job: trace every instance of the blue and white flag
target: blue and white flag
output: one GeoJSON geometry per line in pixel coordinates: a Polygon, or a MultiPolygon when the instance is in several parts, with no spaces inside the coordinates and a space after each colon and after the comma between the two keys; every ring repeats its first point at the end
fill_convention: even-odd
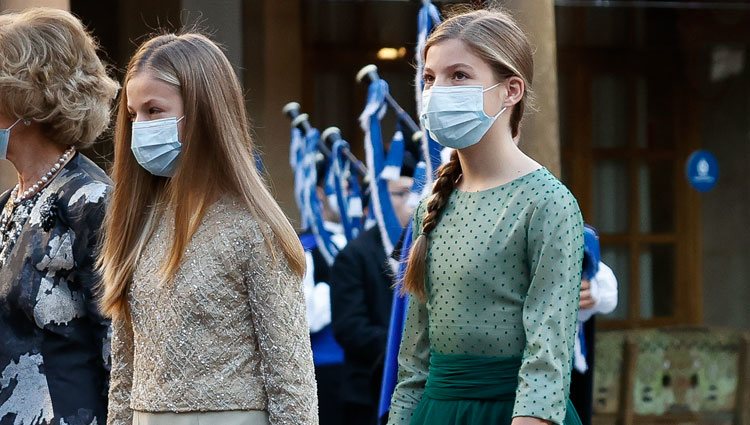
{"type": "Polygon", "coordinates": [[[385,166],[385,151],[381,127],[381,120],[388,108],[386,97],[388,93],[388,85],[383,79],[378,79],[371,82],[368,88],[367,104],[359,119],[362,128],[365,134],[365,146],[366,160],[370,190],[370,207],[379,227],[386,255],[390,257],[403,229],[392,206],[388,189],[387,180],[382,177],[385,166]]]}
{"type": "Polygon", "coordinates": [[[289,162],[294,174],[293,184],[294,186],[294,195],[295,201],[300,212],[300,226],[304,229],[308,228],[309,224],[303,206],[304,206],[303,195],[305,180],[305,174],[306,170],[303,164],[305,156],[305,140],[300,130],[292,127],[291,134],[290,155],[289,162]]]}
{"type": "Polygon", "coordinates": [[[315,237],[320,252],[328,264],[332,265],[335,258],[338,253],[338,248],[332,239],[332,235],[324,226],[323,213],[317,193],[317,162],[321,154],[318,148],[320,133],[315,129],[311,129],[305,136],[305,151],[302,164],[304,170],[304,174],[302,192],[302,209],[303,220],[309,227],[315,237]]]}
{"type": "Polygon", "coordinates": [[[332,147],[331,165],[326,186],[331,186],[335,197],[334,202],[336,203],[347,241],[350,241],[357,237],[362,229],[363,219],[363,210],[360,185],[356,174],[352,173],[350,159],[343,153],[349,149],[349,144],[343,140],[337,140],[332,147]]]}

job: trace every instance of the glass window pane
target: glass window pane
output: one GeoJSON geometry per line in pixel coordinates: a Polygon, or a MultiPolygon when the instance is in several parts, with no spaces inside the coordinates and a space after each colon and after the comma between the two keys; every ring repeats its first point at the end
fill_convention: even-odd
{"type": "Polygon", "coordinates": [[[647,77],[638,77],[636,83],[635,97],[636,107],[635,113],[637,117],[636,122],[636,135],[637,147],[642,148],[669,149],[675,146],[675,119],[674,96],[672,91],[668,90],[672,83],[654,75],[647,77]]]}
{"type": "Polygon", "coordinates": [[[602,246],[602,247],[602,261],[613,270],[613,272],[617,279],[618,285],[618,303],[616,308],[611,314],[604,316],[608,319],[628,319],[628,301],[629,303],[628,289],[630,285],[630,270],[628,248],[625,246],[602,246]]]}
{"type": "Polygon", "coordinates": [[[623,233],[627,231],[628,217],[628,181],[627,168],[625,162],[609,161],[599,161],[595,164],[594,195],[594,203],[595,225],[602,233],[623,233]]]}
{"type": "Polygon", "coordinates": [[[674,315],[674,307],[675,303],[674,294],[674,245],[668,244],[643,246],[639,256],[640,311],[641,317],[645,319],[657,317],[669,317],[674,315]]]}
{"type": "Polygon", "coordinates": [[[647,164],[642,164],[639,168],[639,202],[640,232],[645,233],[670,233],[674,231],[675,224],[674,171],[674,164],[670,161],[660,161],[647,164]]]}
{"type": "Polygon", "coordinates": [[[674,148],[676,140],[676,129],[678,128],[675,117],[677,113],[674,106],[675,98],[674,92],[670,89],[674,83],[665,79],[651,76],[648,80],[647,103],[646,109],[650,112],[646,114],[647,120],[647,144],[648,148],[665,149],[674,148]]]}
{"type": "Polygon", "coordinates": [[[623,147],[627,145],[629,126],[627,112],[628,93],[627,86],[627,81],[623,78],[612,75],[602,75],[594,78],[592,84],[592,143],[594,147],[605,148],[623,147]]]}

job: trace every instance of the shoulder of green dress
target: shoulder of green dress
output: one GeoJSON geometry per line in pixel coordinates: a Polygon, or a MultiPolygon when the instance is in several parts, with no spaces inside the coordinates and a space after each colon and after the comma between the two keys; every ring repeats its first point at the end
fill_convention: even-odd
{"type": "Polygon", "coordinates": [[[529,187],[532,194],[530,209],[531,213],[529,217],[529,232],[541,230],[554,223],[562,223],[568,221],[574,225],[582,225],[582,216],[579,205],[576,199],[569,189],[549,172],[544,172],[534,179],[533,186],[529,187]]]}
{"type": "Polygon", "coordinates": [[[575,197],[565,184],[555,177],[550,171],[545,169],[535,174],[529,181],[527,190],[530,189],[532,202],[538,206],[547,205],[574,205],[578,209],[578,204],[575,197]]]}

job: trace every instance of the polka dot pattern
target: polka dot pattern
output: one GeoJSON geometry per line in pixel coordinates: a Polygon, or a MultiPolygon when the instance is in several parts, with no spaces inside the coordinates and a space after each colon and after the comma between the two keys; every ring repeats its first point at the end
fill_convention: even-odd
{"type": "MultiPolygon", "coordinates": [[[[473,193],[454,190],[430,239],[427,263],[427,304],[411,299],[399,357],[399,382],[391,406],[390,424],[408,424],[413,410],[421,397],[428,370],[430,350],[442,353],[498,356],[523,355],[513,416],[533,416],[559,423],[563,421],[568,392],[579,295],[581,266],[583,254],[583,223],[577,202],[567,188],[545,169],[540,169],[501,186],[473,193]]],[[[427,204],[422,202],[414,215],[418,227],[427,204]]]]}

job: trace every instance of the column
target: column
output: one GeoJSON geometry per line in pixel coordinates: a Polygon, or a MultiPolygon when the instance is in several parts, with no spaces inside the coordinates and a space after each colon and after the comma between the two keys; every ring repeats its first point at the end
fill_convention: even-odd
{"type": "MultiPolygon", "coordinates": [[[[253,81],[250,82],[250,97],[255,92],[262,97],[262,112],[259,117],[250,117],[255,119],[256,141],[263,155],[264,165],[272,183],[273,194],[291,220],[299,216],[293,197],[293,177],[288,163],[290,130],[290,120],[282,114],[281,110],[285,104],[291,101],[300,101],[302,96],[303,63],[302,44],[302,8],[301,1],[289,1],[265,0],[263,6],[263,25],[262,86],[253,87],[253,81]]],[[[257,110],[251,107],[250,111],[257,110]]]]}
{"type": "Polygon", "coordinates": [[[509,0],[503,3],[511,12],[530,38],[534,52],[535,63],[533,85],[535,96],[535,111],[528,111],[522,128],[520,145],[523,151],[546,167],[556,175],[560,177],[560,152],[558,118],[557,70],[556,49],[555,14],[553,0],[509,0]]]}

